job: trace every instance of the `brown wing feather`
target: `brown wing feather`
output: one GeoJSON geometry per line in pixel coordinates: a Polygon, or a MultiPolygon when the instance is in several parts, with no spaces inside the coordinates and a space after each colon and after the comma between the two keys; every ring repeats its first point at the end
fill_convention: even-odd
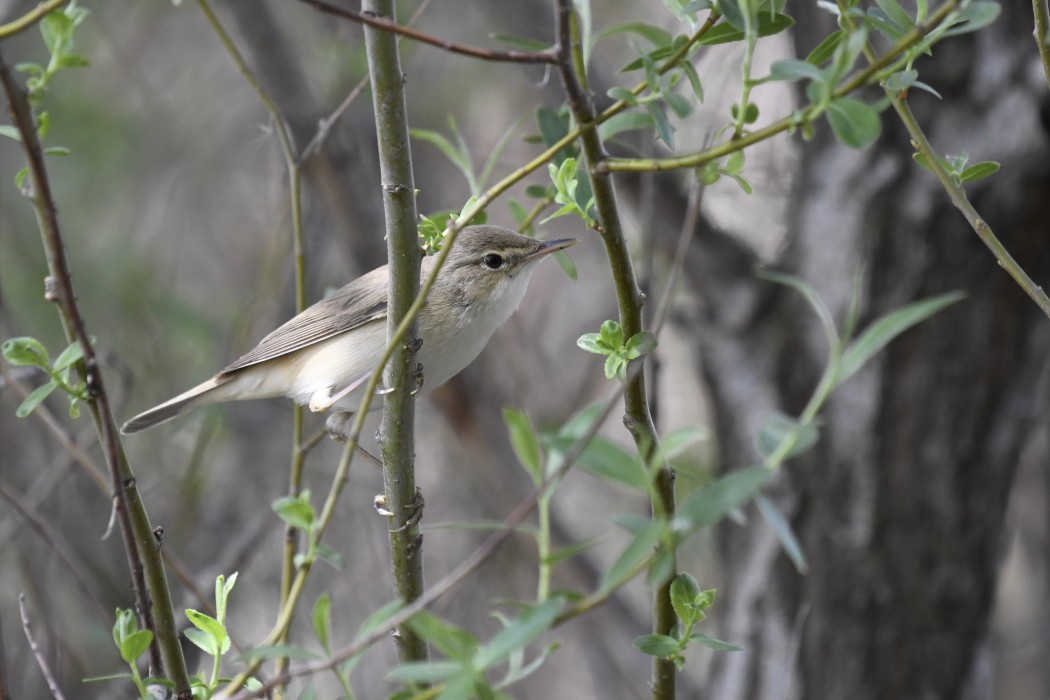
{"type": "Polygon", "coordinates": [[[357,279],[328,297],[314,304],[263,338],[257,346],[220,372],[220,376],[285,355],[374,321],[385,318],[387,311],[387,267],[383,266],[357,279]]]}

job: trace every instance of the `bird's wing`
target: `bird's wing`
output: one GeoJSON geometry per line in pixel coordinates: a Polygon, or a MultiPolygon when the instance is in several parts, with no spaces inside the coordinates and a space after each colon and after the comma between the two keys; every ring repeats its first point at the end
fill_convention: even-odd
{"type": "Polygon", "coordinates": [[[241,369],[283,356],[374,321],[385,319],[387,312],[387,267],[383,266],[357,279],[328,297],[314,304],[263,338],[257,346],[224,369],[217,376],[227,375],[241,369]]]}

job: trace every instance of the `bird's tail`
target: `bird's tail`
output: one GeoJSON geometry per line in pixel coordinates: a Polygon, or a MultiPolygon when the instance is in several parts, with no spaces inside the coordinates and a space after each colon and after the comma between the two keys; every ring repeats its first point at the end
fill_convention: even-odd
{"type": "Polygon", "coordinates": [[[231,376],[222,376],[218,375],[167,401],[132,418],[123,425],[120,431],[124,434],[129,434],[137,432],[167,421],[188,410],[198,407],[230,399],[226,391],[215,391],[231,380],[231,376]]]}

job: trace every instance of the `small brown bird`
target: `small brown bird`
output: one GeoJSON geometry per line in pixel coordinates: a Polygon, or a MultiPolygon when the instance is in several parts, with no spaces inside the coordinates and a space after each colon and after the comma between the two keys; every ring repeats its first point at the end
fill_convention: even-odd
{"type": "MultiPolygon", "coordinates": [[[[129,420],[122,428],[124,434],[134,433],[168,420],[192,408],[228,401],[287,396],[316,412],[333,411],[326,424],[333,437],[346,439],[349,420],[359,405],[364,386],[385,351],[388,280],[388,267],[384,265],[366,274],[308,308],[269,334],[252,350],[203,383],[129,420]]],[[[423,365],[424,387],[431,390],[447,381],[477,357],[495,330],[519,307],[536,263],[551,253],[576,244],[576,239],[539,241],[497,226],[469,226],[460,232],[417,320],[422,344],[416,358],[423,365]]],[[[435,256],[422,260],[421,278],[427,278],[434,266],[435,256]]]]}

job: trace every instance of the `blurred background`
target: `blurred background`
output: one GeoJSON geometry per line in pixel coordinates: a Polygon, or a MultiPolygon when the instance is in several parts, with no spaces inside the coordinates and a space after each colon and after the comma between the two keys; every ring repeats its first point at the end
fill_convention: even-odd
{"type": "MultiPolygon", "coordinates": [[[[963,288],[968,299],[904,336],[832,397],[817,447],[782,470],[769,492],[798,532],[810,571],[797,573],[754,508],[689,541],[680,566],[720,595],[704,633],[747,647],[742,653],[689,652],[681,698],[1045,698],[1050,696],[1047,437],[1048,321],[1000,269],[930,175],[913,165],[907,135],[888,112],[881,141],[861,152],[842,148],[822,125],[812,142],[787,134],[746,152],[750,197],[726,178],[704,191],[700,221],[649,377],[659,431],[703,424],[712,438],[690,455],[679,489],[757,459],[751,436],[768,411],[800,412],[828,356],[822,332],[798,294],[754,277],[755,266],[775,267],[809,280],[841,321],[855,286],[862,294],[861,323],[922,297],[963,288]]],[[[92,67],[62,72],[45,99],[53,124],[47,144],[71,147],[71,156],[48,161],[81,307],[102,358],[119,422],[211,376],[294,313],[287,170],[268,116],[194,3],[92,3],[76,43],[92,67]]],[[[37,636],[69,697],[132,697],[130,682],[81,683],[81,679],[122,670],[110,636],[114,608],[132,605],[119,537],[105,539],[111,502],[89,473],[105,467],[89,419],[72,420],[57,394],[28,419],[13,416],[25,390],[42,382],[35,373],[5,366],[0,385],[0,613],[5,673],[13,698],[44,697],[48,693],[21,632],[16,598],[24,590],[37,636]]],[[[576,349],[575,339],[616,314],[604,252],[597,236],[568,216],[538,228],[541,238],[575,237],[576,282],[550,262],[538,270],[523,305],[470,368],[418,403],[417,476],[426,499],[425,571],[434,582],[481,543],[485,532],[435,524],[499,520],[532,489],[511,450],[499,411],[508,406],[526,410],[540,427],[554,427],[611,391],[598,358],[576,349]]],[[[291,405],[275,399],[210,408],[125,440],[153,522],[187,578],[172,584],[175,608],[201,608],[217,574],[240,571],[229,614],[234,638],[247,648],[273,624],[284,529],[269,504],[285,492],[291,451],[291,405]]],[[[946,42],[917,67],[944,99],[916,93],[911,104],[937,147],[1003,163],[1002,172],[969,188],[976,206],[1035,280],[1050,279],[1048,89],[1031,36],[1031,8],[1012,2],[989,30],[946,42]]],[[[217,13],[303,146],[366,73],[360,28],[293,2],[216,3],[217,13]]],[[[501,178],[537,153],[533,112],[563,102],[559,79],[541,66],[488,64],[402,41],[411,126],[445,132],[453,116],[480,166],[508,129],[515,129],[494,175],[501,178]]],[[[303,171],[310,301],[384,262],[385,247],[370,94],[365,90],[334,125],[303,171]]],[[[555,631],[563,645],[513,697],[646,697],[650,662],[630,645],[649,630],[649,592],[636,580],[606,606],[555,631]]],[[[316,567],[305,600],[332,592],[336,644],[348,642],[365,616],[392,598],[385,520],[371,509],[383,479],[375,467],[357,460],[328,540],[347,560],[344,570],[316,567]]],[[[46,267],[32,209],[12,183],[24,160],[15,142],[0,138],[0,339],[32,334],[55,352],[65,345],[55,311],[42,295],[46,267]]],[[[599,543],[557,568],[555,587],[590,591],[626,541],[609,517],[649,508],[635,493],[573,471],[554,500],[557,545],[597,537],[599,543]]],[[[651,308],[660,297],[685,215],[688,183],[677,174],[617,176],[621,204],[651,308]]],[[[485,639],[500,628],[488,611],[501,601],[535,595],[535,546],[520,536],[434,608],[485,639]]],[[[494,33],[551,40],[552,4],[522,0],[512,3],[433,3],[416,24],[426,32],[471,44],[495,46],[494,33]]],[[[678,152],[697,150],[723,125],[739,89],[739,45],[699,53],[705,105],[677,127],[678,152]]],[[[412,148],[420,213],[459,208],[470,194],[466,181],[436,148],[416,140],[412,148]]],[[[760,44],[755,74],[779,58],[807,54],[834,25],[813,3],[791,4],[796,30],[760,44]]],[[[636,40],[618,36],[597,44],[590,76],[600,106],[608,87],[637,81],[616,72],[636,55],[636,40]]],[[[595,29],[639,19],[684,32],[661,2],[594,2],[595,29]]],[[[359,698],[381,697],[394,689],[382,676],[396,661],[394,643],[380,643],[352,678],[359,698]]],[[[326,440],[310,455],[306,479],[316,498],[327,490],[341,448],[326,440]]],[[[781,83],[755,91],[763,125],[789,112],[798,95],[781,83]]],[[[40,35],[30,30],[0,45],[7,63],[47,60],[40,35]]],[[[617,153],[668,153],[646,135],[616,145],[617,153]]],[[[513,227],[506,197],[488,209],[490,222],[513,227]]],[[[32,3],[0,0],[0,22],[23,14],[32,3]]],[[[603,433],[629,443],[615,411],[603,433]]],[[[310,645],[309,614],[303,613],[293,637],[310,645]]],[[[334,682],[318,677],[318,697],[337,697],[334,682]]],[[[521,185],[509,196],[529,205],[521,185]]]]}

